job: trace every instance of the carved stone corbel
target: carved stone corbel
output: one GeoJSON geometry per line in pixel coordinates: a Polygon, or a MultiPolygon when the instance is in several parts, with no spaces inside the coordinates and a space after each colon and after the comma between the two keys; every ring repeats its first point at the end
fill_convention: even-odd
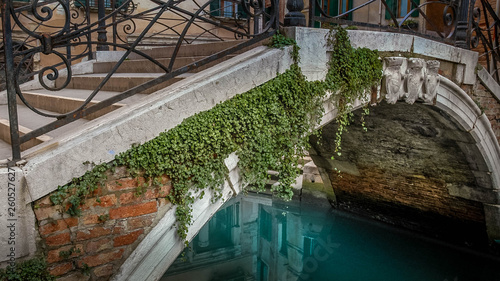
{"type": "Polygon", "coordinates": [[[425,73],[425,77],[423,87],[423,93],[422,98],[425,103],[433,104],[437,93],[437,89],[440,83],[439,72],[440,62],[436,60],[427,60],[427,65],[425,73]]]}
{"type": "Polygon", "coordinates": [[[417,58],[409,58],[408,61],[408,66],[406,72],[406,79],[405,83],[406,87],[405,101],[410,104],[413,104],[417,99],[422,97],[422,89],[424,78],[424,72],[425,60],[417,58]]]}
{"type": "Polygon", "coordinates": [[[404,78],[402,70],[402,65],[406,58],[402,57],[387,57],[383,60],[385,61],[384,78],[382,90],[388,104],[395,104],[404,94],[403,88],[403,84],[404,78]]]}

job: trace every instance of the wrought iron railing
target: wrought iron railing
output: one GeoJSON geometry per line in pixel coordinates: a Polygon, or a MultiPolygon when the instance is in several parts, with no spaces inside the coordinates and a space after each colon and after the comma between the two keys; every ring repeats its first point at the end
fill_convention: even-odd
{"type": "Polygon", "coordinates": [[[21,159],[21,145],[50,131],[96,112],[128,97],[166,81],[172,78],[258,42],[272,35],[278,27],[278,9],[276,0],[140,0],[141,9],[137,9],[137,3],[132,0],[33,0],[23,3],[4,0],[2,4],[3,40],[1,48],[5,75],[0,82],[7,91],[12,152],[12,160],[21,159]],[[25,98],[20,88],[20,84],[31,79],[38,79],[44,88],[55,92],[66,87],[73,77],[71,65],[84,59],[92,59],[95,50],[123,50],[124,53],[111,70],[80,106],[64,114],[52,113],[38,109],[25,98]],[[161,76],[95,104],[91,103],[94,98],[131,54],[138,55],[159,67],[164,74],[161,76]],[[243,39],[241,43],[175,70],[174,62],[183,45],[196,43],[196,41],[224,41],[230,39],[243,39]],[[49,124],[22,135],[18,132],[17,98],[33,111],[42,116],[54,118],[49,124]],[[168,63],[163,64],[140,48],[145,45],[172,45],[174,50],[168,63]],[[34,58],[41,55],[46,56],[55,62],[34,69],[33,64],[34,58]],[[54,83],[62,79],[65,83],[54,83]]]}
{"type": "Polygon", "coordinates": [[[489,2],[484,0],[478,0],[472,13],[473,19],[472,23],[471,42],[472,48],[480,53],[480,60],[487,68],[487,69],[497,82],[500,82],[500,76],[498,72],[498,65],[500,61],[500,46],[498,37],[500,34],[500,22],[498,14],[499,11],[495,11],[489,2]]]}
{"type": "MultiPolygon", "coordinates": [[[[391,32],[409,33],[450,44],[463,48],[478,51],[480,55],[480,63],[484,65],[497,82],[500,82],[500,75],[498,71],[498,65],[500,61],[499,37],[500,33],[500,22],[499,18],[500,4],[493,8],[489,0],[434,0],[430,1],[418,0],[369,0],[353,8],[351,0],[309,0],[309,27],[332,24],[350,25],[371,30],[385,30],[391,32]],[[365,21],[356,20],[363,17],[365,21]],[[373,10],[379,11],[373,14],[373,10]]],[[[300,0],[288,0],[292,1],[302,1],[300,0]]]]}
{"type": "Polygon", "coordinates": [[[309,26],[316,26],[320,23],[353,25],[363,28],[375,30],[386,30],[392,32],[412,33],[424,37],[453,44],[465,48],[469,45],[467,33],[470,20],[469,9],[474,0],[441,0],[431,1],[409,0],[369,0],[354,8],[351,0],[310,0],[309,19],[309,26]],[[356,20],[363,17],[364,21],[356,20]]]}

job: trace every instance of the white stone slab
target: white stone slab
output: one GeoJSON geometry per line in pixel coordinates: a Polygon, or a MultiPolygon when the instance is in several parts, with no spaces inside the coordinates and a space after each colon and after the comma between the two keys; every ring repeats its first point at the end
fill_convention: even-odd
{"type": "Polygon", "coordinates": [[[482,83],[494,96],[499,102],[500,100],[500,86],[494,79],[487,71],[484,67],[481,67],[477,74],[478,77],[482,83]]]}
{"type": "Polygon", "coordinates": [[[35,221],[33,211],[26,194],[22,179],[22,170],[17,167],[12,168],[0,168],[0,242],[0,262],[6,261],[9,263],[17,259],[28,255],[34,253],[35,249],[35,221]]]}

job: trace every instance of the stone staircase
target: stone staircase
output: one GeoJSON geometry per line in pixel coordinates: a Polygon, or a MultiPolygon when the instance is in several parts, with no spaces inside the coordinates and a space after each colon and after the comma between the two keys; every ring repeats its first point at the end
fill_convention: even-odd
{"type": "MultiPolygon", "coordinates": [[[[104,55],[105,59],[93,61],[90,73],[72,75],[71,82],[61,91],[50,91],[40,87],[32,87],[28,90],[22,90],[27,101],[36,108],[46,113],[60,114],[69,112],[80,106],[105,77],[116,65],[116,61],[109,61],[104,55]]],[[[166,74],[159,66],[137,54],[132,53],[120,66],[92,101],[91,105],[111,97],[146,82],[166,74]]],[[[141,92],[109,107],[43,135],[22,145],[22,151],[76,129],[88,121],[99,117],[119,108],[135,103],[149,94],[173,84],[200,71],[204,70],[247,50],[256,46],[252,46],[241,50],[234,54],[220,58],[141,92]]],[[[181,47],[173,64],[172,70],[181,68],[242,42],[243,41],[230,41],[189,45],[181,47]]],[[[18,99],[18,115],[21,135],[43,126],[56,119],[41,116],[31,110],[18,99]]],[[[5,159],[11,157],[9,121],[7,104],[0,104],[0,159],[5,159]]],[[[173,46],[148,49],[140,51],[154,58],[163,65],[168,67],[170,63],[170,58],[174,52],[173,46]]],[[[60,77],[55,82],[55,86],[59,87],[64,83],[65,77],[60,77]]],[[[109,57],[121,57],[110,55],[109,57]]]]}

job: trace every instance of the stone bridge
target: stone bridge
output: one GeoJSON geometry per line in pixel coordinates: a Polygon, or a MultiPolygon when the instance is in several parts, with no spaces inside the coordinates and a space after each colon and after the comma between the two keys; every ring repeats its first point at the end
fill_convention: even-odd
{"type": "MultiPolygon", "coordinates": [[[[2,180],[16,190],[15,222],[9,214],[8,188],[3,188],[1,225],[15,224],[15,231],[2,227],[2,252],[10,254],[9,239],[15,240],[15,254],[17,258],[42,253],[46,256],[52,273],[61,276],[60,280],[158,280],[185,246],[177,236],[175,226],[175,208],[160,195],[169,190],[169,179],[164,177],[164,187],[150,186],[141,197],[134,197],[134,189],[140,184],[121,170],[117,170],[100,189],[100,203],[90,195],[84,205],[82,217],[70,217],[60,212],[50,201],[49,197],[58,187],[85,173],[90,167],[83,162],[103,163],[111,161],[116,154],[126,150],[134,144],[142,143],[179,124],[184,119],[268,81],[289,68],[292,63],[289,47],[282,50],[258,47],[190,77],[159,91],[137,104],[120,109],[86,124],[84,128],[30,149],[16,167],[0,169],[2,180]],[[90,267],[90,276],[83,275],[79,269],[85,264],[90,267]],[[68,258],[61,257],[62,250],[70,253],[68,258]],[[99,219],[105,214],[106,220],[99,219]]],[[[388,103],[423,102],[448,114],[459,128],[472,137],[463,153],[476,159],[469,165],[479,184],[472,186],[456,186],[449,189],[450,195],[478,202],[483,206],[488,237],[492,240],[500,239],[500,128],[499,111],[500,88],[487,72],[477,66],[478,53],[457,48],[410,35],[361,31],[349,31],[353,46],[378,49],[384,58],[385,68],[382,89],[368,100],[374,103],[385,97],[388,103]],[[419,92],[423,84],[426,88],[424,93],[419,92]]],[[[325,43],[326,29],[290,28],[286,30],[288,37],[295,38],[300,47],[301,67],[308,80],[324,79],[329,51],[325,43]]],[[[240,192],[243,188],[236,155],[232,155],[225,162],[231,174],[223,189],[223,199],[212,203],[209,195],[193,204],[193,224],[189,227],[188,240],[192,239],[201,228],[226,200],[240,192]]],[[[321,122],[322,126],[335,119],[338,110],[325,102],[326,110],[321,122]]],[[[360,100],[353,108],[358,108],[364,105],[360,100]]],[[[8,261],[10,257],[4,256],[2,260],[8,261]]]]}

